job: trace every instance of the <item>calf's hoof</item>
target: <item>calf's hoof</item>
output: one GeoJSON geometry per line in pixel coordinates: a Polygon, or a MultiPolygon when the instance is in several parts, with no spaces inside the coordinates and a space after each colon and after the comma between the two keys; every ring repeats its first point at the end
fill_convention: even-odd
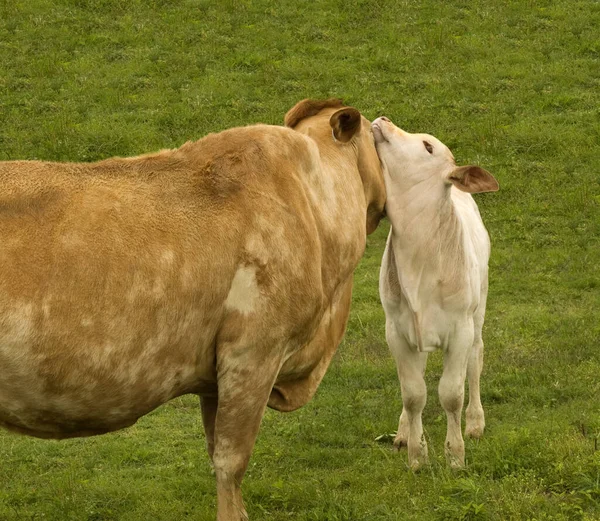
{"type": "Polygon", "coordinates": [[[393,446],[393,450],[397,452],[403,448],[408,446],[408,439],[402,436],[397,435],[395,439],[394,438],[393,446]]]}
{"type": "Polygon", "coordinates": [[[458,455],[454,454],[446,453],[446,459],[449,466],[452,470],[460,470],[465,468],[465,464],[464,455],[458,455]]]}
{"type": "Polygon", "coordinates": [[[466,415],[466,421],[465,436],[477,439],[481,438],[484,432],[485,424],[485,419],[483,409],[471,409],[467,408],[466,415]]]}
{"type": "Polygon", "coordinates": [[[409,464],[410,468],[413,472],[417,472],[421,470],[426,467],[429,463],[428,457],[426,456],[422,456],[420,457],[415,459],[409,460],[409,464]]]}
{"type": "Polygon", "coordinates": [[[422,442],[416,447],[409,447],[408,454],[408,459],[410,468],[414,471],[417,471],[429,464],[428,451],[427,445],[423,439],[422,442]]]}
{"type": "Polygon", "coordinates": [[[483,436],[484,430],[484,425],[479,425],[476,424],[472,425],[468,425],[465,430],[465,436],[474,439],[479,439],[483,436]]]}

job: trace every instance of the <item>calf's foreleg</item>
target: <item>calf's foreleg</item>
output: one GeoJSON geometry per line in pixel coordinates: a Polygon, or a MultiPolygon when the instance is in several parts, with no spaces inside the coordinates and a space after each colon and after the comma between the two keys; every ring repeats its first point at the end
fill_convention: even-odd
{"type": "Polygon", "coordinates": [[[419,352],[408,344],[405,339],[398,331],[394,323],[390,320],[386,325],[386,338],[391,351],[395,358],[401,387],[403,407],[399,422],[398,432],[394,444],[397,448],[404,444],[408,445],[408,455],[409,465],[415,470],[428,462],[428,448],[423,434],[422,419],[422,412],[426,403],[427,393],[425,381],[423,377],[427,355],[419,352]]]}

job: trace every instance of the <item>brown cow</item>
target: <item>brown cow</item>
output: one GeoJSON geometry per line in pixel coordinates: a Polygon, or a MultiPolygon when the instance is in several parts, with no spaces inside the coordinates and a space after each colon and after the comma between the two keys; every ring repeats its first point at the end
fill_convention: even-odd
{"type": "Polygon", "coordinates": [[[181,148],[132,158],[115,158],[91,164],[20,161],[0,162],[0,425],[17,432],[44,438],[61,438],[99,434],[123,428],[170,399],[188,393],[200,394],[208,448],[216,471],[219,521],[247,520],[240,487],[266,405],[282,411],[297,409],[313,396],[344,333],[349,312],[353,274],[365,247],[365,236],[376,228],[385,206],[385,186],[369,123],[356,109],[344,106],[339,100],[303,101],[287,112],[284,127],[260,125],[232,129],[184,144],[181,148]]]}

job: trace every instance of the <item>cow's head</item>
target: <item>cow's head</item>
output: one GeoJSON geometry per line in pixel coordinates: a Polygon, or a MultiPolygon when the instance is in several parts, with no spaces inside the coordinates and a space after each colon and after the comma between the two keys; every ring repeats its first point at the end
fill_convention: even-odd
{"type": "Polygon", "coordinates": [[[341,100],[333,98],[325,100],[314,100],[306,99],[296,104],[285,116],[285,125],[289,127],[306,133],[316,139],[329,143],[340,151],[346,153],[352,153],[356,159],[356,165],[362,181],[367,204],[366,229],[368,234],[373,233],[384,213],[386,196],[385,187],[381,165],[375,146],[370,122],[356,109],[345,105],[341,100]]]}
{"type": "Polygon", "coordinates": [[[417,185],[428,186],[433,183],[448,188],[453,185],[462,191],[470,193],[498,191],[498,184],[496,180],[489,172],[478,166],[471,165],[458,167],[455,163],[453,154],[443,143],[433,136],[426,134],[411,134],[397,127],[387,117],[380,117],[374,121],[372,126],[377,150],[385,169],[385,177],[391,198],[393,189],[406,191],[417,185]]]}

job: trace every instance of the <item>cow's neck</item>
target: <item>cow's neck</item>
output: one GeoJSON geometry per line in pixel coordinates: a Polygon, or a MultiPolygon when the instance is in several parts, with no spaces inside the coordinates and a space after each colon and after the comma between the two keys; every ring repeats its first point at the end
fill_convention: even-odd
{"type": "Polygon", "coordinates": [[[318,148],[322,167],[319,171],[319,179],[307,179],[308,191],[313,194],[312,202],[316,217],[319,221],[320,237],[322,245],[322,258],[323,280],[332,288],[345,281],[352,273],[364,251],[366,240],[366,231],[365,227],[367,206],[362,180],[357,165],[357,152],[353,144],[341,145],[332,140],[330,127],[328,132],[306,132],[308,136],[313,138],[318,148]]]}
{"type": "Polygon", "coordinates": [[[451,188],[432,183],[432,186],[419,185],[398,195],[398,191],[387,197],[388,216],[392,224],[392,243],[396,267],[403,294],[414,313],[419,313],[424,305],[436,298],[443,299],[458,293],[463,285],[463,280],[466,274],[464,238],[463,227],[451,197],[451,188]]]}

